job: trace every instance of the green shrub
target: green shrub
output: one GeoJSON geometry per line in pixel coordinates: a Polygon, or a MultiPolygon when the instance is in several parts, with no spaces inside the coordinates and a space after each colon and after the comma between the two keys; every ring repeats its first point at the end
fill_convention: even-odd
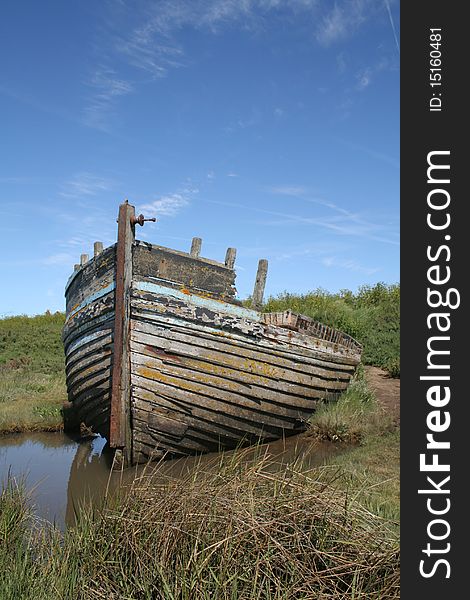
{"type": "Polygon", "coordinates": [[[389,374],[392,378],[399,378],[400,376],[400,359],[398,358],[391,358],[386,362],[385,367],[389,374]]]}
{"type": "Polygon", "coordinates": [[[399,375],[400,338],[400,286],[396,284],[377,283],[373,286],[361,286],[356,294],[349,290],[342,290],[336,295],[320,289],[304,294],[291,294],[286,292],[274,297],[269,297],[263,308],[263,312],[280,312],[288,309],[307,316],[340,330],[352,336],[364,346],[362,362],[386,368],[393,365],[394,377],[399,375]]]}
{"type": "Polygon", "coordinates": [[[55,374],[64,370],[64,358],[61,333],[65,320],[64,313],[57,312],[53,314],[46,312],[45,314],[32,317],[24,316],[17,316],[0,319],[0,369],[13,369],[27,366],[30,371],[48,374],[55,374]]]}

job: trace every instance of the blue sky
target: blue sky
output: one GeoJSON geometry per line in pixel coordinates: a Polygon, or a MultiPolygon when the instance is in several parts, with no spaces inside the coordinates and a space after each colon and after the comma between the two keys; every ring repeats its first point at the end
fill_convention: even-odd
{"type": "Polygon", "coordinates": [[[266,293],[304,292],[321,287],[331,292],[377,282],[396,283],[399,279],[399,3],[393,0],[113,0],[72,2],[20,0],[2,4],[0,22],[0,201],[1,207],[0,316],[64,310],[64,285],[81,253],[93,254],[93,241],[100,240],[107,246],[115,241],[118,205],[126,198],[147,216],[156,216],[158,221],[137,229],[138,238],[188,252],[192,236],[203,237],[203,256],[223,261],[227,246],[237,247],[237,287],[240,299],[251,293],[259,257],[270,260],[266,293]]]}

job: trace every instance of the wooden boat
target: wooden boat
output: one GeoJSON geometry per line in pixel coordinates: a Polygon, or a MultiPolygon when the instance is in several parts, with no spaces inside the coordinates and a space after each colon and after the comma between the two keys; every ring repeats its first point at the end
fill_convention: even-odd
{"type": "Polygon", "coordinates": [[[235,250],[229,247],[224,264],[200,256],[201,240],[194,237],[190,254],[135,240],[135,226],[144,222],[143,216],[136,217],[134,207],[126,202],[119,209],[117,243],[103,250],[101,243],[95,243],[95,255],[90,261],[85,254],[66,285],[66,321],[63,332],[68,394],[77,422],[106,438],[115,452],[115,459],[127,465],[162,457],[215,451],[252,443],[269,441],[302,431],[318,403],[345,390],[361,358],[361,346],[350,336],[290,311],[264,314],[260,312],[268,261],[260,260],[253,296],[253,308],[247,308],[235,298],[235,250]]]}

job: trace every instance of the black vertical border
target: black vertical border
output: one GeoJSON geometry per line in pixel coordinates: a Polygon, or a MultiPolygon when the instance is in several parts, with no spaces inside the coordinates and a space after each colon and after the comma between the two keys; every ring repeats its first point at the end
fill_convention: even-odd
{"type": "MultiPolygon", "coordinates": [[[[466,513],[470,505],[468,496],[470,437],[468,413],[470,370],[470,327],[466,316],[470,254],[467,242],[470,236],[467,218],[470,197],[464,183],[470,170],[466,160],[469,153],[466,147],[469,125],[464,88],[468,75],[468,24],[463,13],[463,3],[429,0],[425,2],[401,2],[401,288],[402,292],[401,373],[401,596],[404,600],[422,598],[426,600],[467,597],[467,579],[470,569],[466,550],[470,518],[466,513]],[[446,408],[451,416],[450,428],[435,438],[450,441],[450,450],[439,451],[439,462],[450,462],[450,473],[434,473],[436,483],[450,474],[449,490],[450,510],[442,518],[447,519],[451,528],[448,538],[439,542],[428,539],[427,526],[435,517],[429,513],[426,504],[428,497],[436,498],[434,507],[444,506],[444,495],[418,495],[418,489],[431,488],[425,477],[433,473],[420,473],[419,454],[426,452],[427,416],[432,409],[426,401],[426,392],[430,384],[418,379],[427,373],[427,341],[431,333],[425,319],[433,310],[427,305],[427,270],[431,264],[426,255],[428,244],[435,248],[448,243],[451,253],[450,261],[446,262],[444,251],[438,263],[451,269],[451,281],[440,288],[452,287],[459,290],[462,304],[455,310],[439,308],[450,313],[451,322],[449,347],[451,354],[440,361],[449,363],[451,398],[446,408]],[[427,154],[437,150],[450,150],[450,185],[444,186],[451,194],[450,214],[451,223],[447,231],[433,231],[427,225],[427,195],[431,188],[427,181],[427,154]],[[442,89],[430,87],[430,28],[441,28],[442,89]],[[450,577],[446,579],[447,567],[443,564],[438,565],[433,576],[425,579],[419,572],[420,561],[426,559],[425,568],[429,574],[438,558],[449,560],[450,577]],[[441,94],[442,111],[431,112],[428,105],[434,91],[441,94]],[[449,543],[450,551],[427,556],[423,551],[429,541],[434,549],[442,549],[449,543]]],[[[435,526],[434,533],[444,532],[444,527],[435,526]]]]}

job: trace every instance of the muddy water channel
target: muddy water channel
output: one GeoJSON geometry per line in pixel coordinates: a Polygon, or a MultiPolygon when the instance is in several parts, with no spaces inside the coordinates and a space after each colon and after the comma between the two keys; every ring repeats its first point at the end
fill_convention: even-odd
{"type": "MultiPolygon", "coordinates": [[[[127,487],[136,476],[149,475],[149,467],[140,466],[122,472],[111,472],[110,455],[104,449],[106,442],[101,436],[83,441],[61,433],[25,433],[0,436],[0,484],[6,481],[9,475],[24,483],[30,495],[35,514],[40,518],[53,522],[61,529],[74,524],[76,511],[85,502],[99,508],[106,494],[127,487]]],[[[249,459],[251,452],[261,451],[269,453],[273,460],[273,468],[282,469],[300,457],[311,467],[320,465],[343,449],[331,443],[314,443],[302,434],[262,446],[245,454],[249,459]]],[[[168,460],[158,466],[154,478],[165,480],[169,477],[184,477],[202,460],[205,470],[215,468],[219,464],[220,454],[209,454],[205,456],[168,460]]]]}

